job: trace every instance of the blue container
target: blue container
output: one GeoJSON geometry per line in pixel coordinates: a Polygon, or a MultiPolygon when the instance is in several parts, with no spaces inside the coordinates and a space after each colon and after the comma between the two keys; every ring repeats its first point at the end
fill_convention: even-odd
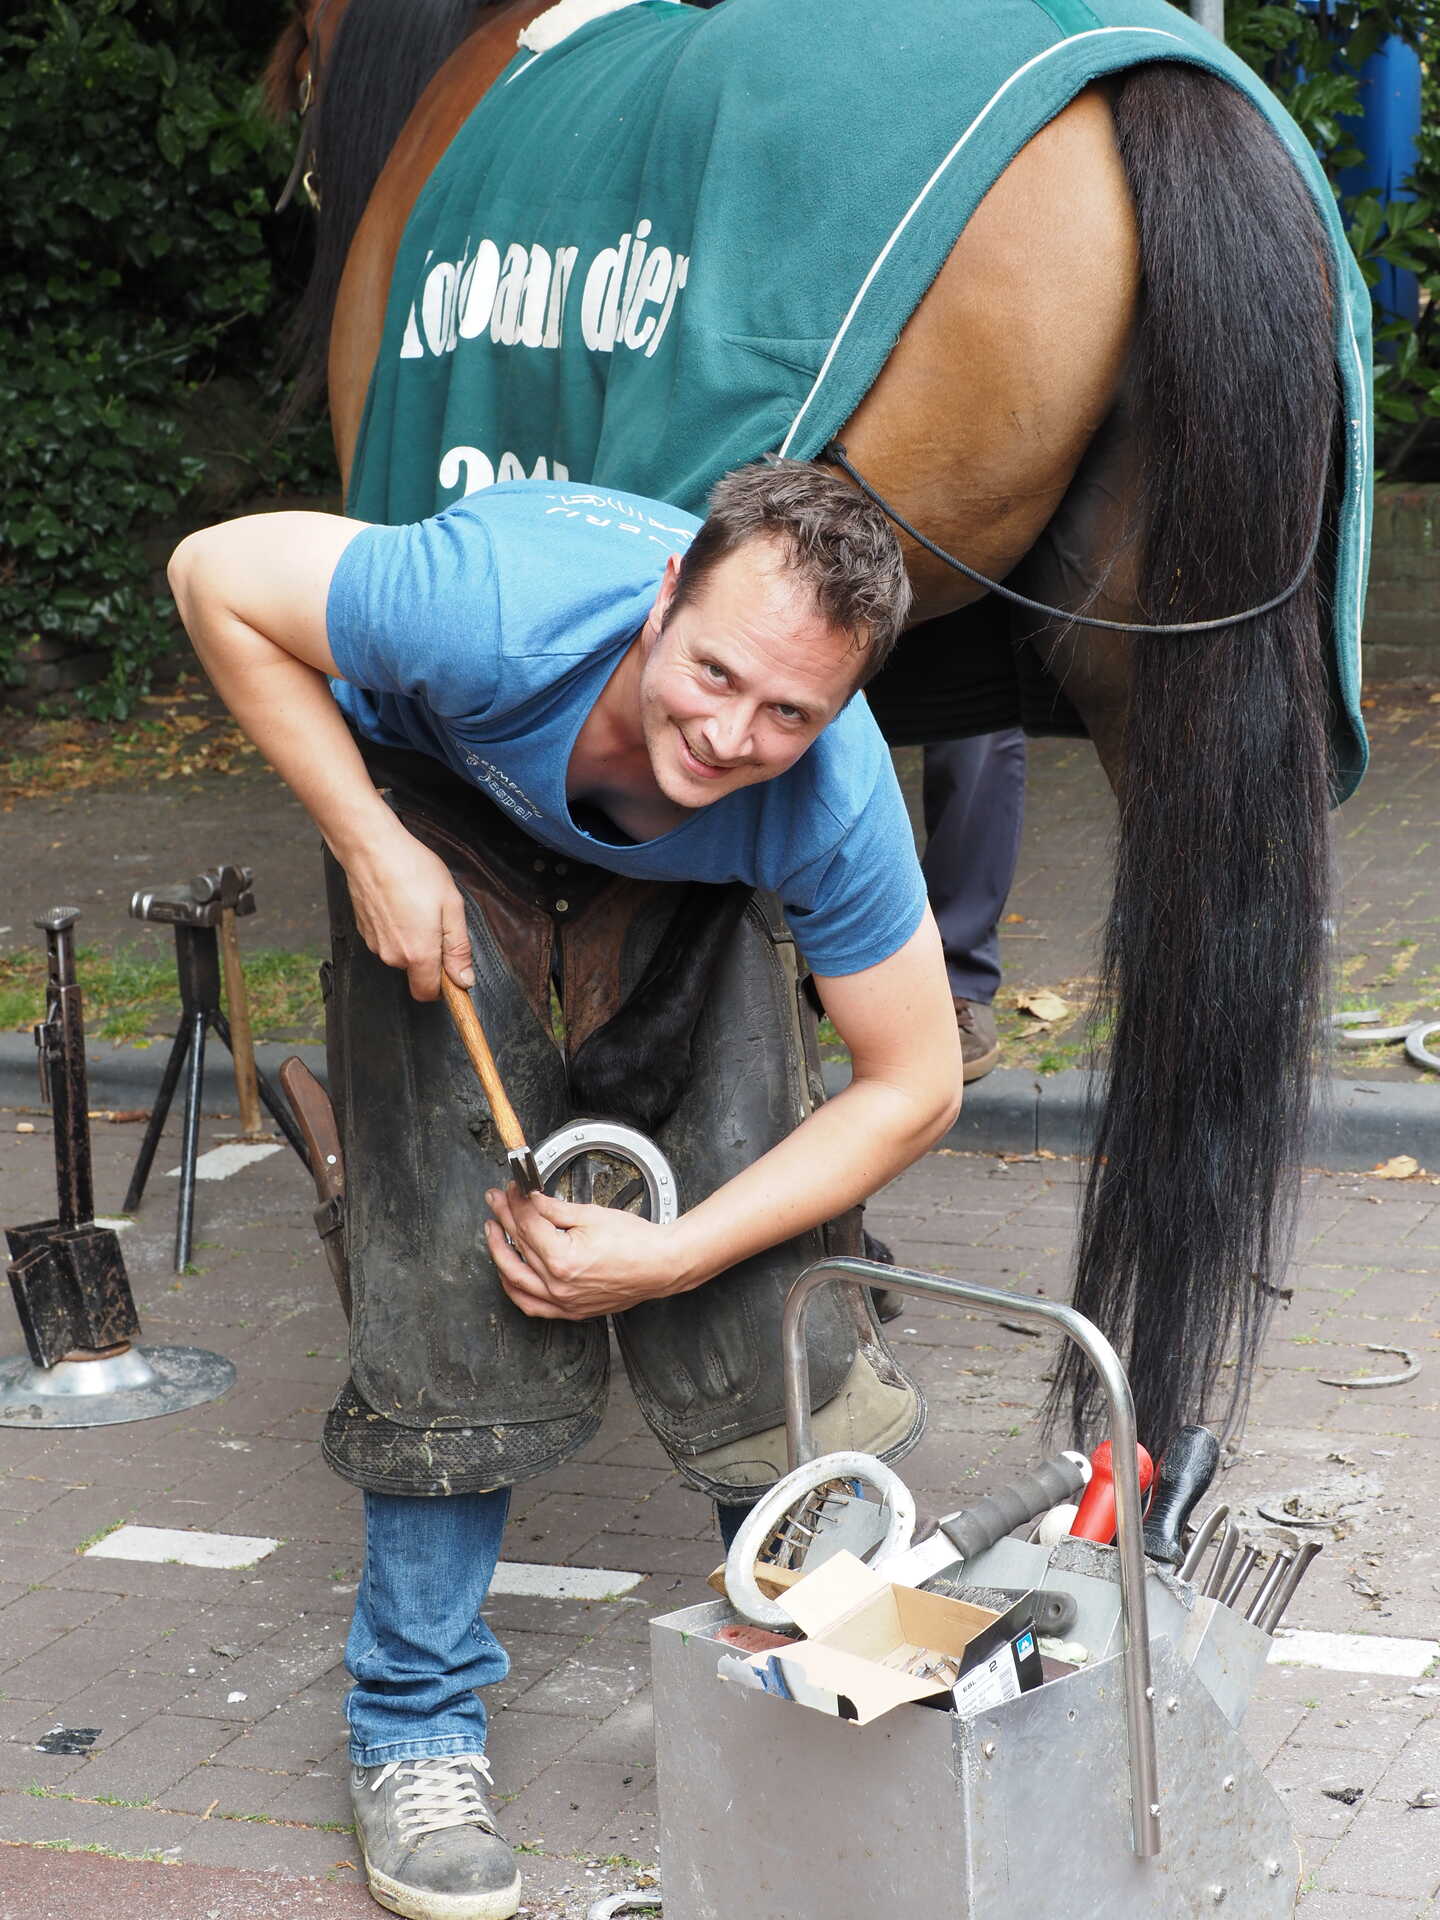
{"type": "MultiPolygon", "coordinates": [[[[1359,70],[1360,113],[1342,122],[1363,153],[1360,162],[1338,174],[1338,187],[1344,196],[1373,192],[1383,201],[1414,199],[1414,193],[1403,184],[1416,166],[1421,115],[1421,65],[1418,53],[1397,36],[1389,36],[1359,70]]],[[[1377,327],[1397,320],[1415,325],[1419,315],[1419,288],[1416,274],[1384,264],[1372,292],[1377,327]]],[[[1319,0],[1297,0],[1302,10],[1317,13],[1319,0]]]]}
{"type": "MultiPolygon", "coordinates": [[[[1418,53],[1397,36],[1388,37],[1360,70],[1361,115],[1346,124],[1362,149],[1364,159],[1338,176],[1342,194],[1376,193],[1382,201],[1410,199],[1415,195],[1403,184],[1416,166],[1421,112],[1421,65],[1418,53]]],[[[1414,273],[1384,264],[1373,294],[1379,324],[1399,320],[1415,325],[1419,312],[1418,278],[1414,273]]]]}

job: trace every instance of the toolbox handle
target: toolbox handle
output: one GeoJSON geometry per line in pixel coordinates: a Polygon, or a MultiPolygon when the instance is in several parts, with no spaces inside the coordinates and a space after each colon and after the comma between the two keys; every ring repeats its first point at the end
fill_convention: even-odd
{"type": "Polygon", "coordinates": [[[1069,1306],[942,1276],[850,1257],[835,1257],[806,1269],[791,1286],[784,1306],[782,1336],[789,1463],[791,1470],[815,1457],[804,1326],[811,1297],[822,1285],[844,1283],[957,1302],[1003,1318],[1061,1332],[1081,1349],[1098,1373],[1107,1400],[1113,1456],[1121,1614],[1125,1640],[1123,1658],[1131,1798],[1133,1852],[1141,1859],[1157,1856],[1161,1847],[1141,1502],[1137,1465],[1134,1405],[1129,1382],[1114,1348],[1095,1325],[1069,1306]]]}

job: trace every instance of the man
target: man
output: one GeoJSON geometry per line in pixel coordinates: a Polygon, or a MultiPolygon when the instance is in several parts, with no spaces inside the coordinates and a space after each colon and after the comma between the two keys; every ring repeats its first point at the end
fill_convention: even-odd
{"type": "MultiPolygon", "coordinates": [[[[926,1150],[954,1119],[962,1068],[941,950],[888,755],[857,689],[884,660],[910,605],[901,554],[884,518],[829,470],[788,461],[743,469],[718,485],[704,529],[674,508],[626,494],[529,481],[474,494],[418,527],[380,528],[313,513],[257,516],[191,536],[171,561],[172,587],[198,654],[230,709],[307,808],[332,855],[331,1082],[346,1152],[352,1377],[326,1424],[326,1457],[366,1491],[367,1558],[347,1651],[357,1827],[375,1897],[416,1920],[503,1920],[517,1909],[520,1880],[486,1804],[482,1687],[508,1665],[479,1611],[499,1552],[510,1484],[571,1455],[594,1431],[603,1402],[611,1314],[644,1415],[691,1483],[734,1510],[780,1472],[778,1318],[785,1287],[865,1198],[926,1150]],[[685,1055],[684,1083],[646,1110],[692,1204],[670,1225],[501,1186],[491,1119],[455,1079],[448,1022],[434,1006],[442,968],[475,998],[531,1134],[563,1118],[588,1051],[618,1029],[627,1042],[622,1093],[645,1051],[627,1010],[708,942],[714,964],[703,1013],[663,1051],[685,1055]],[[748,895],[754,887],[778,895],[854,1068],[850,1087],[823,1105],[798,1043],[792,935],[748,895]],[[476,1151],[490,1171],[483,1249],[474,1245],[476,1151]],[[549,992],[558,972],[565,995],[565,1057],[549,1027],[549,992]]],[[[924,1408],[869,1326],[836,1308],[810,1346],[821,1436],[897,1457],[917,1439],[924,1408]]],[[[639,1026],[669,1018],[658,1000],[639,1026]]]]}

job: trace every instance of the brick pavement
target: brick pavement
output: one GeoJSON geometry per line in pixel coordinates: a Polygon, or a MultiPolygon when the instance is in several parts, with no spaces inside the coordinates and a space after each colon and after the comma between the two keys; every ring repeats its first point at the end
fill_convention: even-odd
{"type": "MultiPolygon", "coordinates": [[[[355,1916],[374,1911],[359,1889],[344,1778],[341,1648],[357,1575],[358,1497],[320,1465],[313,1436],[342,1368],[343,1324],[308,1228],[308,1184],[287,1154],[200,1190],[194,1273],[169,1272],[173,1187],[162,1179],[124,1244],[148,1339],[210,1345],[236,1362],[237,1386],[216,1405],[150,1423],[60,1434],[0,1430],[0,1888],[0,1920],[56,1920],[104,1903],[116,1920],[209,1914],[355,1916]],[[84,1557],[81,1545],[121,1521],[278,1535],[282,1547],[251,1569],[229,1572],[84,1557]],[[46,1756],[33,1743],[56,1722],[101,1729],[89,1756],[46,1756]]],[[[707,1595],[702,1576],[719,1558],[707,1503],[682,1488],[622,1389],[583,1457],[517,1493],[507,1555],[645,1572],[632,1598],[597,1603],[497,1597],[488,1614],[513,1656],[491,1739],[507,1834],[522,1847],[531,1920],[579,1920],[591,1899],[629,1884],[654,1857],[656,1828],[645,1619],[707,1595]]],[[[1342,1539],[1330,1539],[1291,1615],[1297,1627],[1432,1638],[1440,1615],[1440,1562],[1433,1538],[1440,1420],[1440,1184],[1326,1175],[1309,1179],[1292,1304],[1271,1333],[1242,1458],[1224,1480],[1232,1505],[1341,1477],[1359,1494],[1342,1539]],[[1316,1376],[1360,1370],[1368,1340],[1407,1346],[1426,1363],[1411,1386],[1349,1396],[1316,1376]]],[[[1440,1810],[1410,1807],[1421,1788],[1440,1788],[1440,1684],[1272,1666],[1245,1724],[1250,1743],[1288,1804],[1304,1854],[1303,1920],[1420,1920],[1440,1893],[1440,1810]],[[1352,1807],[1324,1790],[1361,1787],[1352,1807]]],[[[872,1208],[872,1224],[910,1263],[1055,1295],[1063,1288],[1074,1201],[1075,1164],[935,1153],[892,1185],[872,1208]]],[[[1045,1356],[1041,1343],[955,1309],[912,1301],[895,1330],[933,1402],[932,1430],[905,1470],[922,1502],[940,1510],[1026,1463],[1045,1356]]],[[[53,1203],[47,1122],[26,1136],[0,1114],[0,1191],[7,1220],[41,1217],[53,1203]]],[[[99,1205],[117,1205],[139,1130],[101,1126],[95,1136],[99,1205]]]]}

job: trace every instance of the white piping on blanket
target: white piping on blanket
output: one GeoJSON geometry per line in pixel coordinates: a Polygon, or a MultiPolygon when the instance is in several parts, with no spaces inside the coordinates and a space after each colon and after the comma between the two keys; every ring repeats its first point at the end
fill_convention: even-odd
{"type": "Polygon", "coordinates": [[[803,418],[824,382],[838,350],[861,305],[885,261],[909,223],[953,161],[1000,100],[1017,82],[1042,62],[1079,41],[1103,35],[1139,34],[1172,40],[1178,45],[1186,45],[1179,36],[1159,28],[1098,28],[1075,34],[1034,56],[1002,83],[940,162],[888,238],[861,283],[807,395],[795,417],[778,452],[787,455],[803,418]]]}
{"type": "MultiPolygon", "coordinates": [[[[917,211],[953,161],[1005,93],[1032,68],[1078,40],[1120,33],[1133,33],[1174,40],[1183,45],[1179,37],[1164,30],[1126,27],[1096,29],[1077,34],[1034,56],[1004,82],[990,98],[941,161],[892,232],[866,274],[828,350],[824,360],[779,449],[782,456],[788,454],[803,419],[824,382],[840,346],[884,262],[917,211]]],[[[1349,417],[1352,447],[1358,440],[1362,464],[1369,459],[1363,403],[1358,414],[1349,417]]],[[[1348,341],[1355,363],[1358,383],[1363,387],[1366,375],[1349,311],[1345,316],[1348,341]]],[[[1356,567],[1354,634],[1360,634],[1364,607],[1362,582],[1363,568],[1356,567]]],[[[1361,552],[1366,536],[1366,510],[1362,489],[1357,488],[1356,518],[1361,552]]],[[[1357,659],[1356,676],[1358,688],[1361,670],[1357,659]]]]}
{"type": "Polygon", "coordinates": [[[590,21],[630,5],[637,4],[639,0],[558,0],[557,4],[538,15],[518,36],[517,45],[539,55],[549,50],[590,21]]]}

